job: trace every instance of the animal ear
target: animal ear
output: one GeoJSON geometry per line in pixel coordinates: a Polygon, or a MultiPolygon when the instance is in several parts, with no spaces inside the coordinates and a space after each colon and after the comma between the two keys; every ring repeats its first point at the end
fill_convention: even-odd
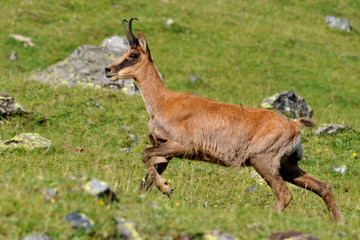
{"type": "Polygon", "coordinates": [[[140,30],[137,30],[138,40],[139,43],[144,53],[146,53],[148,49],[147,43],[144,35],[140,30]]]}

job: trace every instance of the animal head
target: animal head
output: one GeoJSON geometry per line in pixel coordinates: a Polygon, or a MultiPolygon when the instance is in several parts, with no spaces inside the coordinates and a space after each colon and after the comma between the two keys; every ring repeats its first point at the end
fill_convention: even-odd
{"type": "Polygon", "coordinates": [[[137,37],[135,37],[132,31],[132,20],[139,20],[136,18],[131,18],[129,22],[124,19],[122,22],[125,33],[129,42],[130,46],[120,58],[105,68],[106,77],[111,79],[109,80],[114,81],[119,79],[134,78],[140,74],[141,74],[141,65],[145,62],[152,62],[150,53],[144,34],[139,30],[137,30],[137,37]],[[126,27],[126,23],[128,23],[128,28],[126,27]]]}

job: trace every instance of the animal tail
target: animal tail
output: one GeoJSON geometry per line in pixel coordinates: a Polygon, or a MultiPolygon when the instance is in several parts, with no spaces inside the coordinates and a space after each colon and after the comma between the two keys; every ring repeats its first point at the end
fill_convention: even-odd
{"type": "Polygon", "coordinates": [[[316,123],[313,121],[309,119],[300,119],[294,122],[294,123],[300,127],[307,127],[311,128],[316,126],[316,123]]]}

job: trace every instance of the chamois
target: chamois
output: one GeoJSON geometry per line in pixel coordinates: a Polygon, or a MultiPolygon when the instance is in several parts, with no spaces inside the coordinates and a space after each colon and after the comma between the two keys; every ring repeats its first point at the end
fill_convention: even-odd
{"type": "Polygon", "coordinates": [[[300,169],[298,162],[302,157],[303,150],[301,144],[300,127],[312,127],[316,125],[313,121],[306,119],[291,121],[277,113],[263,109],[217,102],[203,97],[188,93],[174,92],[166,88],[153,62],[147,42],[143,33],[138,29],[136,38],[132,31],[132,21],[137,18],[131,18],[129,22],[123,19],[122,24],[130,46],[120,58],[105,68],[106,76],[112,81],[128,78],[133,78],[139,88],[150,118],[148,124],[150,132],[149,137],[153,147],[147,148],[143,151],[142,158],[148,171],[146,177],[142,180],[139,191],[143,193],[147,191],[153,182],[161,192],[169,196],[173,191],[164,179],[160,176],[172,158],[176,157],[215,163],[225,166],[240,166],[248,163],[256,170],[272,189],[277,199],[273,209],[281,213],[291,200],[292,196],[284,181],[286,181],[313,192],[320,196],[325,202],[333,220],[343,223],[344,219],[335,201],[330,186],[327,182],[319,180],[300,169]]]}

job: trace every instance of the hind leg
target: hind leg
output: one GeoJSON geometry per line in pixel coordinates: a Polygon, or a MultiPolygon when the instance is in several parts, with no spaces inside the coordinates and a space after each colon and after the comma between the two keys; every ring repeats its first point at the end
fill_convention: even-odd
{"type": "Polygon", "coordinates": [[[299,160],[295,153],[288,159],[282,163],[280,170],[281,175],[284,180],[296,185],[313,192],[320,196],[324,201],[326,203],[327,207],[331,214],[333,221],[343,223],[345,223],[345,220],[342,215],[336,203],[332,192],[330,186],[327,182],[319,180],[303,171],[298,165],[297,161],[299,160]]]}
{"type": "Polygon", "coordinates": [[[277,199],[277,200],[273,208],[274,210],[278,212],[282,212],[287,205],[288,205],[292,198],[292,194],[291,193],[288,189],[284,181],[280,175],[279,170],[278,168],[274,168],[266,162],[264,160],[268,158],[262,158],[256,157],[258,158],[254,158],[250,159],[250,163],[272,189],[277,199]]]}

